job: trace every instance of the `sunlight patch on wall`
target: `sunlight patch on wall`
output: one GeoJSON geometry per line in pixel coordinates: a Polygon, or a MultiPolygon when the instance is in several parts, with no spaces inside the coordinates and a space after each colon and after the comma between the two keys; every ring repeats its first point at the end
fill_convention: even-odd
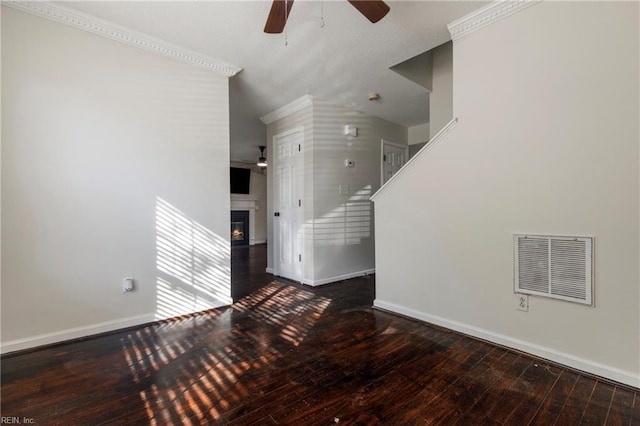
{"type": "Polygon", "coordinates": [[[157,279],[157,298],[156,319],[164,319],[175,316],[187,314],[230,304],[232,301],[230,295],[230,254],[229,241],[210,231],[161,198],[156,199],[156,241],[157,253],[156,264],[159,275],[157,279]]]}
{"type": "Polygon", "coordinates": [[[372,204],[370,200],[372,193],[372,189],[371,185],[367,185],[359,190],[344,203],[332,211],[315,220],[314,228],[315,230],[315,246],[339,246],[355,244],[360,244],[362,239],[371,237],[372,217],[372,204]]]}

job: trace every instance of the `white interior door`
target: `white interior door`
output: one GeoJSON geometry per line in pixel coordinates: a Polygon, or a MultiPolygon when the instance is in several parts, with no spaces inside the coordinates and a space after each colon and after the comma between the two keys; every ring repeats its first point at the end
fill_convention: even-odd
{"type": "Polygon", "coordinates": [[[382,182],[383,186],[395,173],[397,173],[400,169],[408,160],[408,146],[394,143],[386,140],[382,140],[382,182]]]}
{"type": "Polygon", "coordinates": [[[273,142],[274,172],[274,238],[275,242],[274,253],[274,272],[278,275],[298,281],[302,280],[303,215],[302,204],[303,187],[302,158],[302,128],[275,136],[273,142]]]}

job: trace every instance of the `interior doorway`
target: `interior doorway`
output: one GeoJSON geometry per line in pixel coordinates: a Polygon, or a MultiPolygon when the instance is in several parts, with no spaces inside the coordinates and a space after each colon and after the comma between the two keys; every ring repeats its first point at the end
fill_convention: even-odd
{"type": "Polygon", "coordinates": [[[274,245],[274,274],[297,281],[302,281],[303,275],[303,225],[304,221],[303,210],[303,185],[302,154],[303,128],[298,128],[273,136],[273,161],[274,181],[273,200],[274,212],[273,223],[274,245]]]}
{"type": "Polygon", "coordinates": [[[381,144],[382,144],[381,153],[381,185],[383,185],[396,173],[397,173],[408,160],[408,146],[399,144],[382,139],[381,144]]]}

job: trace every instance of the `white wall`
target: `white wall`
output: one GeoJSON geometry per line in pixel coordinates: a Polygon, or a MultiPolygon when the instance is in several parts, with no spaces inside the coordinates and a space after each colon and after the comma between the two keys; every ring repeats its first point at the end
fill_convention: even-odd
{"type": "Polygon", "coordinates": [[[448,326],[640,387],[639,190],[639,68],[638,3],[578,2],[543,2],[454,42],[454,113],[460,123],[380,194],[375,203],[377,276],[376,305],[448,326]],[[528,313],[516,311],[513,282],[512,234],[595,235],[595,308],[532,296],[528,313]]]}
{"type": "Polygon", "coordinates": [[[419,125],[408,127],[408,144],[411,145],[415,144],[419,144],[429,141],[430,137],[429,123],[425,123],[419,125]]]}
{"type": "Polygon", "coordinates": [[[430,120],[429,125],[430,139],[434,137],[453,117],[453,66],[452,43],[451,41],[437,47],[432,50],[432,61],[433,67],[432,74],[433,78],[432,87],[433,89],[429,98],[429,114],[430,120]]]}
{"type": "Polygon", "coordinates": [[[71,338],[217,306],[230,300],[228,78],[69,27],[3,7],[2,16],[2,293],[2,348],[4,352],[71,338]],[[135,292],[122,294],[121,279],[127,276],[135,277],[135,292]],[[184,257],[202,259],[202,263],[193,263],[184,257]]]}
{"type": "Polygon", "coordinates": [[[413,126],[408,128],[409,159],[418,153],[430,138],[429,123],[424,123],[424,124],[413,126]]]}
{"type": "MultiPolygon", "coordinates": [[[[2,138],[0,133],[0,297],[1,297],[2,287],[2,248],[1,244],[2,238],[2,211],[1,206],[2,202],[1,198],[2,178],[2,138]]],[[[2,58],[1,51],[2,35],[1,28],[2,16],[2,12],[5,8],[0,7],[0,83],[2,78],[2,58]]],[[[2,117],[1,110],[2,108],[0,104],[0,132],[2,128],[2,117]]],[[[2,329],[0,323],[0,346],[1,348],[2,336],[2,329]]],[[[2,85],[0,84],[0,100],[3,100],[2,93],[2,85]]],[[[0,321],[2,317],[2,304],[0,300],[0,321]]]]}
{"type": "MultiPolygon", "coordinates": [[[[368,198],[380,187],[381,138],[403,144],[407,143],[407,128],[380,119],[314,99],[312,105],[267,125],[268,148],[271,152],[273,136],[301,126],[304,130],[303,158],[304,164],[304,184],[305,192],[303,202],[305,224],[304,235],[304,265],[303,282],[312,285],[318,285],[373,271],[375,267],[372,206],[368,198]],[[347,123],[358,127],[358,136],[354,138],[345,137],[342,130],[347,123]],[[349,185],[349,195],[339,194],[339,185],[349,185]],[[352,168],[345,167],[345,159],[353,160],[356,165],[352,168]]],[[[269,203],[268,222],[268,239],[272,241],[273,207],[269,203]]],[[[272,167],[269,172],[268,199],[271,204],[273,187],[272,167]]],[[[273,269],[273,244],[268,249],[268,269],[273,269]]]]}
{"type": "Polygon", "coordinates": [[[380,186],[381,176],[381,139],[403,144],[407,144],[407,128],[384,120],[314,99],[313,109],[314,131],[314,193],[314,263],[315,273],[311,284],[315,284],[336,281],[343,277],[373,271],[375,267],[375,246],[373,220],[373,207],[369,199],[380,186]],[[344,137],[343,129],[348,123],[358,127],[358,136],[354,138],[344,137]],[[349,195],[339,195],[339,185],[349,185],[349,195]],[[347,159],[354,160],[354,167],[344,167],[347,159]]]}
{"type": "MultiPolygon", "coordinates": [[[[259,244],[267,241],[267,176],[266,171],[262,171],[256,166],[251,166],[245,163],[231,162],[231,166],[251,169],[250,182],[250,194],[231,194],[231,200],[251,200],[255,201],[256,210],[255,211],[254,235],[250,236],[259,244]]],[[[259,150],[255,149],[257,153],[256,160],[259,155],[259,150]]]]}

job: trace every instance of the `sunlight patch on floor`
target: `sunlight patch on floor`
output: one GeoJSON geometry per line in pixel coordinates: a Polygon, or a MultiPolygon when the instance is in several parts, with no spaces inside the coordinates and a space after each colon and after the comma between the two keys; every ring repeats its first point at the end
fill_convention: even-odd
{"type": "Polygon", "coordinates": [[[273,282],[228,307],[162,321],[155,326],[133,331],[121,339],[122,349],[135,383],[146,387],[138,393],[147,411],[149,425],[173,424],[177,418],[183,424],[200,424],[206,421],[224,421],[223,414],[233,406],[251,399],[256,390],[254,382],[246,379],[246,375],[255,376],[261,370],[266,370],[292,348],[300,345],[330,304],[330,299],[315,296],[309,291],[273,282]],[[247,332],[246,325],[239,322],[239,318],[253,321],[261,326],[247,332]],[[273,345],[274,330],[282,344],[273,345]],[[247,337],[235,339],[235,335],[247,337]]]}

